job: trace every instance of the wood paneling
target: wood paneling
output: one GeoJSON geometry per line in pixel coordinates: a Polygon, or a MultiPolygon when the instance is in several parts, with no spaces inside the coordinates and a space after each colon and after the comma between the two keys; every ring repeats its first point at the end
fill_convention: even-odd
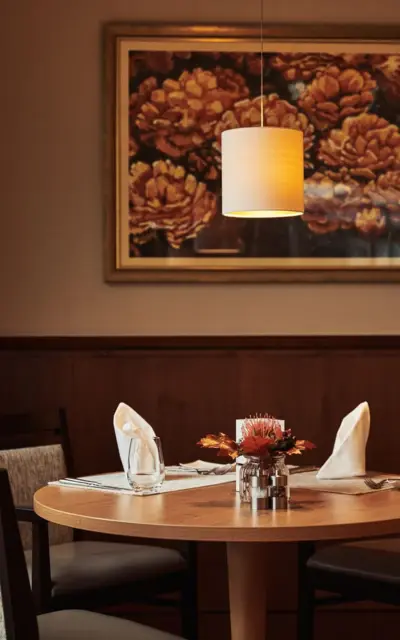
{"type": "MultiPolygon", "coordinates": [[[[295,433],[317,442],[318,448],[306,457],[310,463],[322,463],[330,453],[336,431],[343,415],[365,399],[371,406],[372,424],[368,450],[368,464],[370,468],[399,472],[398,453],[400,446],[396,384],[400,377],[400,337],[358,336],[322,337],[117,337],[88,337],[0,338],[0,411],[47,409],[62,405],[68,409],[71,441],[78,474],[115,470],[120,467],[112,426],[112,416],[118,402],[124,401],[131,405],[151,423],[162,440],[167,464],[210,456],[209,452],[200,453],[195,443],[206,432],[219,430],[234,434],[235,418],[266,411],[285,419],[295,433]]],[[[222,545],[202,545],[200,549],[200,604],[205,638],[216,619],[221,620],[221,634],[227,623],[226,559],[222,545]]],[[[276,628],[288,629],[288,638],[292,638],[292,617],[283,613],[295,610],[295,546],[285,544],[277,556],[276,574],[280,585],[272,595],[271,610],[283,612],[276,618],[276,628]]],[[[357,612],[344,614],[335,612],[320,616],[319,628],[329,619],[329,628],[338,628],[347,621],[367,638],[371,637],[371,628],[365,615],[357,612]]],[[[381,625],[390,627],[393,614],[380,613],[381,625]]]]}

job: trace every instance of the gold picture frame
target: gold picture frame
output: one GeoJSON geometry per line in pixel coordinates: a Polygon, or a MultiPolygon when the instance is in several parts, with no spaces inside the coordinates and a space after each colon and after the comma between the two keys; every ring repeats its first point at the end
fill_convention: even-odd
{"type": "Polygon", "coordinates": [[[398,25],[270,26],[264,28],[265,90],[268,112],[267,125],[301,127],[305,136],[306,182],[305,216],[292,220],[237,221],[221,217],[218,205],[220,194],[220,132],[226,128],[257,124],[260,36],[260,26],[170,25],[105,24],[104,35],[104,126],[105,279],[109,282],[296,282],[319,281],[383,282],[400,281],[400,32],[398,25]]]}

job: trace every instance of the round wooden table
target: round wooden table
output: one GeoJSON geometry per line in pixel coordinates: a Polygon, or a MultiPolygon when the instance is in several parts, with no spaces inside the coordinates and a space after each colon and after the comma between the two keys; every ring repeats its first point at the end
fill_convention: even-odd
{"type": "Polygon", "coordinates": [[[360,538],[400,533],[400,491],[384,491],[355,496],[293,489],[292,504],[290,511],[271,511],[252,513],[248,504],[241,505],[233,483],[220,485],[143,497],[105,492],[50,486],[40,489],[35,495],[34,504],[36,512],[47,521],[75,528],[102,533],[162,539],[200,541],[223,541],[227,543],[231,629],[232,640],[266,640],[266,583],[268,542],[292,542],[360,538]]]}

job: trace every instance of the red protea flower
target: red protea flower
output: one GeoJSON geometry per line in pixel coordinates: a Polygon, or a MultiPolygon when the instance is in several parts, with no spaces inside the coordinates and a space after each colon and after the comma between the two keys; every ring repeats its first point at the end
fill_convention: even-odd
{"type": "Polygon", "coordinates": [[[262,457],[267,455],[271,446],[274,442],[274,440],[270,438],[266,438],[258,435],[247,435],[241,442],[240,446],[241,452],[245,455],[254,456],[258,456],[262,457]]]}
{"type": "Polygon", "coordinates": [[[272,416],[266,414],[263,416],[258,416],[246,418],[242,428],[242,433],[243,439],[249,436],[260,436],[264,438],[269,438],[273,441],[283,438],[283,431],[278,420],[272,416]]]}

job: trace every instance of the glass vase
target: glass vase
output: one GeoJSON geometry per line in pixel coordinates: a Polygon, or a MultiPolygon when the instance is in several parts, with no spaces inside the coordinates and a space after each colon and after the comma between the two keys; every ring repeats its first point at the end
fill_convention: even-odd
{"type": "Polygon", "coordinates": [[[241,502],[247,503],[251,503],[251,476],[269,476],[269,462],[268,458],[256,456],[244,456],[244,461],[240,469],[240,478],[239,489],[241,502]]]}

